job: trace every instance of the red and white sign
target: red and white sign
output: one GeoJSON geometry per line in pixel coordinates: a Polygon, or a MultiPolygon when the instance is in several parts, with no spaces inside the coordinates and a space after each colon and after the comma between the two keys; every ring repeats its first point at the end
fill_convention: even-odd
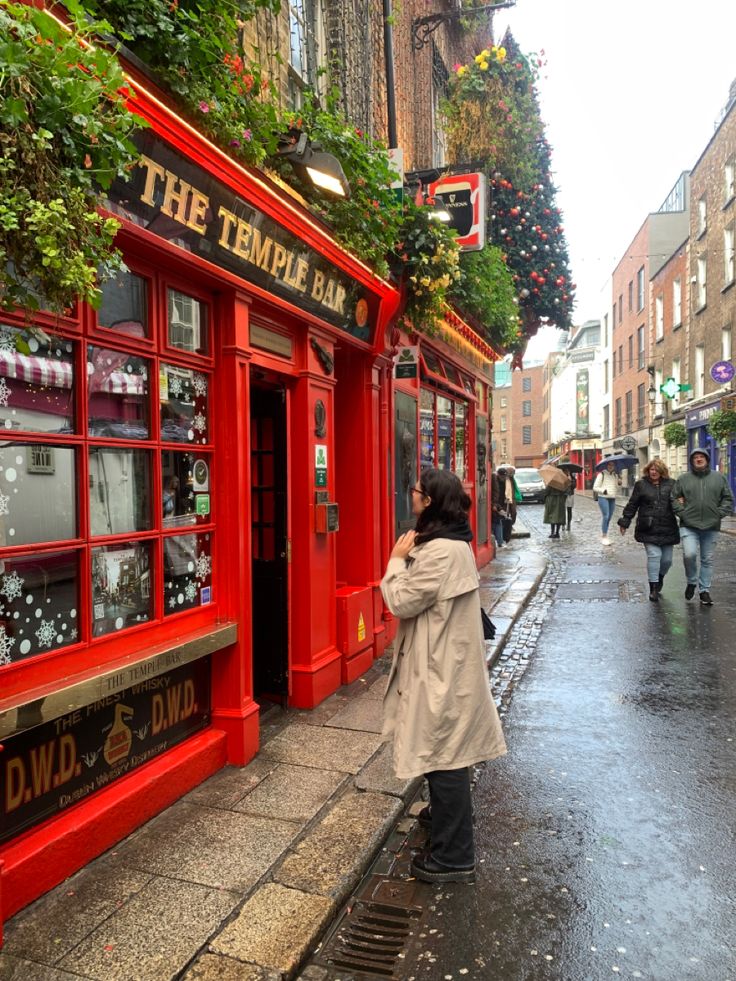
{"type": "Polygon", "coordinates": [[[470,173],[468,174],[446,175],[439,180],[430,184],[428,188],[429,196],[435,198],[450,214],[449,225],[457,231],[458,235],[457,241],[462,251],[477,251],[482,249],[486,240],[486,196],[487,182],[484,173],[470,173]]]}

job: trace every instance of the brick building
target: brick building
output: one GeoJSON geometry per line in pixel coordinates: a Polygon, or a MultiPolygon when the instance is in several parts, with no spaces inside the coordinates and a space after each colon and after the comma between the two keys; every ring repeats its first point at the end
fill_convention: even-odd
{"type": "Polygon", "coordinates": [[[511,397],[512,457],[511,461],[515,467],[539,467],[546,457],[543,439],[542,419],[543,403],[543,379],[544,365],[540,363],[512,373],[511,397]]]}

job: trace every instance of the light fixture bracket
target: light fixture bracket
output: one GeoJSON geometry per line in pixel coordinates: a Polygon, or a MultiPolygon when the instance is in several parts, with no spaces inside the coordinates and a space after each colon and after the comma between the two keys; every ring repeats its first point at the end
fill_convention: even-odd
{"type": "Polygon", "coordinates": [[[432,35],[442,23],[450,23],[468,15],[490,12],[500,9],[514,7],[517,0],[504,0],[504,2],[476,7],[428,15],[413,20],[411,27],[412,49],[416,51],[421,50],[428,42],[432,35]]]}

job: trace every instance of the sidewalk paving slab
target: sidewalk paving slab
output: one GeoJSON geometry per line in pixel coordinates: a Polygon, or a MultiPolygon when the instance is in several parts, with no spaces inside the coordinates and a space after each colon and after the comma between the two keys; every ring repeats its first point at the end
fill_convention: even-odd
{"type": "MultiPolygon", "coordinates": [[[[260,753],[244,768],[225,767],[126,839],[5,924],[6,944],[0,955],[0,981],[71,981],[80,977],[100,981],[268,981],[292,978],[369,866],[417,790],[421,779],[398,780],[392,771],[390,746],[381,739],[382,700],[390,663],[390,651],[355,682],[340,689],[313,711],[270,709],[263,716],[260,753]]],[[[481,573],[481,602],[497,626],[497,637],[486,645],[489,665],[499,657],[512,627],[536,589],[546,568],[546,558],[527,541],[512,540],[481,573]]],[[[520,517],[517,532],[526,531],[520,517]]]]}

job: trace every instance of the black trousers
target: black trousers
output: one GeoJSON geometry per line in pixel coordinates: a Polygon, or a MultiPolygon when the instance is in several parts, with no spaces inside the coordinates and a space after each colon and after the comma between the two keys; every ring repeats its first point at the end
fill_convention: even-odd
{"type": "Polygon", "coordinates": [[[431,818],[431,855],[434,860],[445,866],[457,869],[474,865],[474,854],[472,809],[469,768],[453,770],[439,770],[425,774],[429,787],[431,818]]]}

